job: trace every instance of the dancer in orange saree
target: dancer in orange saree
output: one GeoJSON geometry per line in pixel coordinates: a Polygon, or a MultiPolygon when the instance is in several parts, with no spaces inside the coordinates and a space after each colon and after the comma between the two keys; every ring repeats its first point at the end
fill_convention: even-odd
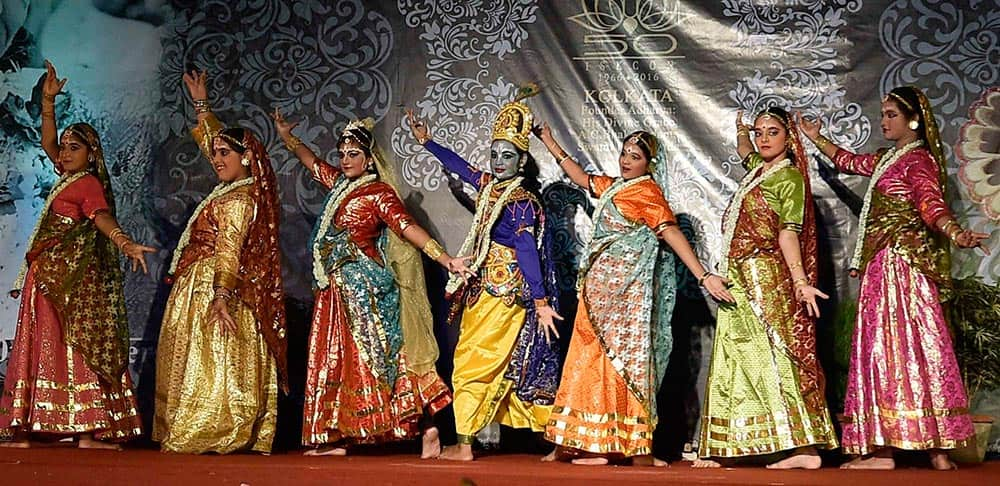
{"type": "Polygon", "coordinates": [[[48,63],[43,89],[41,139],[43,148],[60,175],[49,194],[27,248],[26,260],[10,295],[21,300],[17,328],[0,403],[0,441],[0,447],[31,447],[31,438],[75,436],[80,448],[121,448],[117,443],[139,437],[141,429],[128,369],[128,332],[119,259],[120,252],[132,260],[133,271],[139,265],[146,271],[144,254],[156,250],[133,242],[124,234],[115,219],[114,199],[100,139],[92,126],[83,122],[68,126],[57,141],[54,100],[67,80],[58,80],[54,66],[48,63]]]}
{"type": "Polygon", "coordinates": [[[665,465],[652,457],[652,437],[658,421],[656,396],[666,370],[672,344],[670,323],[676,295],[675,254],[717,300],[732,301],[723,278],[704,269],[681,230],[665,196],[667,189],[667,167],[657,138],[648,132],[638,131],[624,137],[618,160],[621,177],[588,174],[553,138],[547,123],[536,133],[571,180],[600,198],[594,213],[594,233],[584,252],[578,283],[580,299],[566,361],[552,412],[545,431],[545,438],[560,447],[544,460],[560,458],[571,459],[576,464],[599,465],[626,460],[634,465],[665,465]],[[660,246],[661,237],[672,251],[660,246]]]}
{"type": "Polygon", "coordinates": [[[280,209],[275,177],[265,148],[248,128],[224,128],[209,109],[204,73],[191,72],[183,76],[194,103],[199,125],[191,131],[202,152],[209,158],[220,182],[195,210],[177,244],[170,270],[173,286],[165,309],[157,353],[156,405],[153,439],[160,442],[162,451],[189,453],[249,451],[270,453],[276,426],[278,389],[286,383],[286,333],[278,235],[280,209]]]}

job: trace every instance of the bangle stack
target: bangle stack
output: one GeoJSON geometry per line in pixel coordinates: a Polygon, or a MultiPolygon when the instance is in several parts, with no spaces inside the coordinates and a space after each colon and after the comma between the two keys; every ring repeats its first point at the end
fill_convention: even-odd
{"type": "Polygon", "coordinates": [[[705,282],[707,278],[713,275],[715,275],[710,271],[706,271],[705,273],[698,278],[698,285],[703,287],[705,282]]]}
{"type": "Polygon", "coordinates": [[[118,247],[120,251],[124,252],[124,248],[131,243],[130,238],[126,235],[120,227],[116,227],[110,232],[108,236],[111,241],[118,247]]]}
{"type": "Polygon", "coordinates": [[[963,231],[959,224],[954,220],[949,220],[941,227],[941,231],[946,234],[951,241],[957,243],[957,238],[963,231]]]}
{"type": "Polygon", "coordinates": [[[214,298],[222,300],[227,302],[232,299],[233,295],[233,291],[227,288],[223,287],[214,287],[214,298]]]}
{"type": "Polygon", "coordinates": [[[799,277],[801,278],[794,279],[793,282],[793,286],[796,288],[809,285],[808,280],[806,277],[799,277]]]}
{"type": "Polygon", "coordinates": [[[750,139],[750,133],[749,135],[750,129],[745,125],[740,124],[737,128],[737,137],[745,136],[750,139]]]}
{"type": "Polygon", "coordinates": [[[557,159],[557,165],[561,165],[562,163],[568,159],[570,159],[570,155],[564,152],[559,156],[561,157],[557,159]]]}
{"type": "Polygon", "coordinates": [[[826,146],[830,145],[830,141],[824,136],[820,135],[814,142],[814,144],[819,151],[825,151],[826,146]]]}
{"type": "Polygon", "coordinates": [[[207,113],[211,111],[208,99],[197,99],[192,101],[195,109],[196,114],[200,114],[207,113]]]}

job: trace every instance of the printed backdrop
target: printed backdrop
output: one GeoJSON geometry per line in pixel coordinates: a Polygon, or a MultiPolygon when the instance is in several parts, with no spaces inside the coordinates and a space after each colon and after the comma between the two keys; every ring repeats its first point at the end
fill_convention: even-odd
{"type": "MultiPolygon", "coordinates": [[[[930,96],[948,148],[952,206],[964,225],[992,235],[988,243],[1000,251],[1000,161],[999,0],[941,1],[786,0],[762,1],[597,0],[593,1],[477,0],[464,1],[144,0],[0,0],[0,234],[0,287],[7,288],[16,276],[28,236],[55,177],[39,146],[39,81],[48,58],[69,81],[58,107],[60,126],[83,119],[99,128],[111,168],[120,222],[134,238],[158,247],[149,276],[129,273],[125,284],[133,343],[133,371],[148,404],[159,322],[168,288],[161,283],[172,249],[192,210],[216,180],[187,133],[195,118],[180,79],[186,68],[208,70],[213,108],[223,120],[252,128],[270,149],[284,207],[281,234],[288,301],[305,317],[292,325],[306,327],[311,295],[307,239],[325,194],[281,144],[268,115],[275,107],[300,124],[295,132],[320,155],[333,159],[337,134],[351,118],[370,116],[377,120],[376,137],[399,164],[407,206],[448,249],[456,252],[472,217],[455,199],[463,191],[411,137],[402,110],[410,107],[430,125],[434,139],[485,167],[492,118],[521,82],[538,81],[544,92],[529,101],[538,122],[547,121],[567,150],[592,171],[615,174],[622,136],[636,129],[648,129],[660,137],[669,169],[669,199],[702,259],[713,264],[719,259],[720,217],[742,174],[735,152],[735,115],[741,109],[750,115],[772,104],[822,118],[830,139],[847,148],[867,152],[888,144],[879,133],[880,96],[899,84],[917,84],[930,96]]],[[[831,326],[840,303],[855,298],[846,272],[866,180],[834,174],[811,146],[813,177],[822,230],[823,287],[836,293],[820,326],[831,326]]],[[[589,233],[592,201],[572,186],[537,141],[531,150],[541,167],[545,204],[553,224],[567,299],[572,299],[575,258],[589,233]]],[[[713,325],[689,276],[684,295],[696,305],[679,308],[674,327],[684,326],[687,356],[674,356],[695,375],[706,367],[713,325]]],[[[954,274],[1000,281],[1000,257],[965,251],[955,253],[954,274]]],[[[15,328],[18,300],[0,298],[0,380],[15,328]]],[[[697,410],[698,379],[683,391],[686,410],[697,410]]],[[[990,395],[978,402],[978,409],[1000,416],[1000,399],[990,395]]],[[[693,438],[695,419],[688,416],[684,434],[693,438]]]]}

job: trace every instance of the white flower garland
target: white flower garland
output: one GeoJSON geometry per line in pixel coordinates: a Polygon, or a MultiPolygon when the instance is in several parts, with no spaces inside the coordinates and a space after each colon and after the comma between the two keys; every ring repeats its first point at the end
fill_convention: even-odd
{"type": "Polygon", "coordinates": [[[723,222],[723,232],[722,253],[718,267],[719,275],[728,279],[728,257],[743,201],[748,194],[778,171],[791,165],[790,160],[786,158],[777,162],[759,177],[755,177],[763,170],[763,163],[751,171],[741,180],[740,185],[725,214],[725,218],[723,222]]]}
{"type": "MultiPolygon", "coordinates": [[[[482,236],[480,233],[485,233],[485,237],[489,238],[489,232],[493,225],[499,218],[502,211],[515,191],[520,187],[524,177],[518,176],[512,180],[510,184],[500,196],[491,209],[488,220],[484,219],[488,198],[497,182],[498,178],[493,178],[486,186],[481,189],[480,193],[485,196],[482,204],[478,204],[471,228],[458,254],[463,256],[468,254],[472,249],[477,239],[482,236]],[[481,232],[477,230],[485,226],[485,230],[481,232]]],[[[468,268],[474,273],[478,272],[488,255],[488,249],[483,244],[479,249],[474,262],[468,268]]],[[[446,286],[446,293],[454,293],[464,281],[459,277],[452,274],[446,286]]]]}
{"type": "MultiPolygon", "coordinates": [[[[26,250],[30,251],[40,229],[42,223],[49,211],[51,204],[60,193],[71,184],[88,174],[85,170],[71,174],[65,175],[60,177],[53,186],[44,204],[35,227],[27,243],[26,250]]],[[[22,263],[21,267],[13,285],[12,290],[22,290],[28,267],[26,258],[22,263]]]]}
{"type": "Polygon", "coordinates": [[[314,241],[312,243],[313,271],[313,276],[319,289],[324,289],[329,287],[329,280],[327,275],[324,270],[319,250],[320,242],[326,234],[338,208],[347,196],[351,194],[354,190],[375,180],[376,174],[368,174],[353,181],[337,194],[329,198],[320,216],[319,224],[314,241]]]}
{"type": "Polygon", "coordinates": [[[873,171],[868,188],[864,197],[863,207],[859,216],[859,228],[857,242],[852,257],[850,269],[859,269],[861,262],[862,253],[867,229],[867,221],[870,210],[871,199],[878,181],[892,165],[908,152],[924,144],[923,140],[916,140],[905,145],[897,150],[893,148],[884,153],[878,165],[873,171]]]}
{"type": "Polygon", "coordinates": [[[194,224],[198,217],[206,206],[215,199],[244,186],[254,183],[255,177],[248,177],[232,183],[220,183],[202,200],[191,215],[174,251],[168,274],[174,276],[184,250],[190,241],[191,231],[194,224]]]}

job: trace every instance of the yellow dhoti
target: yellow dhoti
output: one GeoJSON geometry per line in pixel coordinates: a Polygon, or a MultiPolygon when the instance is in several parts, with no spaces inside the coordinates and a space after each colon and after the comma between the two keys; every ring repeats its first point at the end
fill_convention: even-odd
{"type": "Polygon", "coordinates": [[[551,412],[551,405],[539,405],[522,402],[512,391],[514,383],[504,378],[518,335],[525,320],[526,310],[515,304],[510,305],[486,292],[482,292],[477,301],[463,311],[460,337],[455,349],[453,378],[456,431],[461,443],[470,443],[475,433],[493,421],[516,428],[530,428],[534,431],[543,431],[551,412]]]}

